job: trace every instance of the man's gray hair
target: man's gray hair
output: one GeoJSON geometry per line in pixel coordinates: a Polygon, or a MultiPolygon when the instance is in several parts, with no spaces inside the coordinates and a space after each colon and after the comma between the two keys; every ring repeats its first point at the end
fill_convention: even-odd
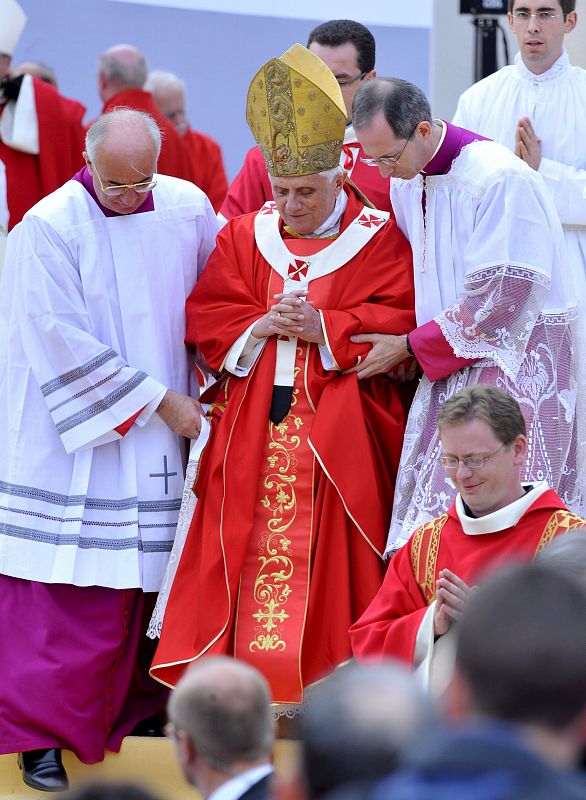
{"type": "Polygon", "coordinates": [[[132,59],[121,58],[116,51],[109,50],[101,55],[99,61],[99,70],[105,76],[107,80],[116,85],[139,89],[143,89],[147,76],[148,71],[146,59],[144,55],[136,50],[136,57],[132,59]]]}
{"type": "Polygon", "coordinates": [[[369,126],[377,114],[382,113],[397,139],[408,139],[412,136],[417,124],[423,121],[432,122],[431,109],[425,94],[417,86],[404,80],[396,78],[376,78],[364,83],[355,96],[352,107],[352,118],[354,129],[359,130],[369,126]]]}
{"type": "Polygon", "coordinates": [[[195,662],[180,681],[169,699],[168,713],[171,724],[188,735],[196,750],[215,770],[232,775],[233,765],[240,763],[251,763],[271,757],[274,739],[274,726],[270,703],[270,694],[267,682],[258,671],[242,662],[226,657],[219,656],[205,658],[195,662]]]}
{"type": "Polygon", "coordinates": [[[160,154],[161,144],[161,132],[155,120],[148,113],[124,107],[119,107],[98,117],[92,124],[88,130],[85,139],[85,149],[89,160],[94,164],[97,151],[107,135],[112,125],[125,124],[130,128],[138,129],[142,126],[150,136],[155,147],[157,160],[160,154]]]}
{"type": "Polygon", "coordinates": [[[172,72],[160,70],[155,70],[150,72],[144,86],[144,90],[149,92],[155,96],[163,94],[170,90],[177,90],[181,92],[183,98],[185,98],[186,90],[185,82],[172,72]]]}

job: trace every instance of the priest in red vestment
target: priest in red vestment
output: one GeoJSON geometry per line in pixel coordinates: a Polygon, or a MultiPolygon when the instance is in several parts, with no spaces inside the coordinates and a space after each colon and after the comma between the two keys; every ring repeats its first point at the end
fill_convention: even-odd
{"type": "Polygon", "coordinates": [[[350,630],[354,655],[361,660],[392,656],[422,667],[425,679],[434,683],[434,659],[443,637],[462,613],[474,583],[510,560],[530,560],[554,537],[585,524],[584,520],[568,510],[556,493],[543,482],[528,485],[520,483],[520,472],[525,460],[527,445],[525,421],[518,403],[507,393],[487,384],[480,384],[465,389],[446,400],[439,413],[438,424],[443,453],[439,459],[459,493],[447,512],[418,528],[406,543],[392,558],[382,586],[368,609],[350,630]]]}
{"type": "Polygon", "coordinates": [[[407,331],[413,320],[412,262],[409,248],[388,213],[370,208],[352,188],[346,188],[339,162],[345,119],[339,86],[325,64],[299,44],[278,59],[271,59],[255,76],[248,92],[247,119],[267,159],[275,201],[224,226],[198,287],[188,300],[187,343],[198,347],[221,379],[207,392],[211,433],[196,479],[197,504],[165,610],[161,638],[150,674],[173,686],[191,661],[206,655],[227,653],[254,665],[269,679],[275,704],[292,714],[303,698],[304,688],[352,656],[347,628],[367,608],[383,577],[383,552],[403,434],[404,412],[394,381],[386,376],[360,382],[345,371],[365,357],[367,350],[350,342],[351,334],[363,330],[407,331]]]}
{"type": "Polygon", "coordinates": [[[83,166],[84,132],[82,121],[86,108],[76,101],[64,97],[50,85],[30,75],[19,76],[11,80],[9,73],[13,53],[27,18],[16,0],[0,0],[0,7],[0,92],[0,159],[6,167],[7,200],[9,213],[9,230],[19,223],[26,212],[41,199],[54,191],[73,176],[83,166]]]}
{"type": "Polygon", "coordinates": [[[157,167],[159,173],[176,177],[196,183],[196,177],[191,156],[181,137],[170,120],[160,111],[152,95],[143,88],[147,79],[147,66],[145,56],[133,46],[122,44],[108,49],[100,58],[98,77],[98,89],[103,105],[102,114],[119,107],[126,107],[148,113],[154,118],[163,134],[161,151],[157,167]]]}

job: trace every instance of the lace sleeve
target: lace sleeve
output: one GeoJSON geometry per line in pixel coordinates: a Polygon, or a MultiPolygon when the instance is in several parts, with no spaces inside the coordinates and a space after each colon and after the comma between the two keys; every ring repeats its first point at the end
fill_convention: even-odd
{"type": "Polygon", "coordinates": [[[464,287],[465,294],[454,304],[434,319],[457,357],[472,359],[488,359],[501,368],[509,378],[514,379],[523,360],[526,346],[549,289],[549,278],[526,267],[499,265],[474,272],[467,276],[464,287]]]}

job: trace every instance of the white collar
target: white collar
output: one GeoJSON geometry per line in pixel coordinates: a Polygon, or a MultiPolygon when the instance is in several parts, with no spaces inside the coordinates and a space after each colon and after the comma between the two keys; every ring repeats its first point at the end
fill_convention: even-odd
{"type": "MultiPolygon", "coordinates": [[[[447,133],[447,126],[442,119],[434,119],[433,122],[440,124],[442,128],[442,132],[437,146],[432,155],[427,163],[429,164],[435,157],[439,151],[443,144],[447,133]]],[[[421,170],[424,174],[425,169],[421,170]]]]}
{"type": "Polygon", "coordinates": [[[472,517],[466,514],[461,496],[457,494],[455,504],[456,512],[465,534],[470,535],[479,535],[493,533],[510,528],[515,526],[533,503],[550,488],[545,481],[530,484],[521,484],[526,487],[532,484],[533,488],[528,491],[519,499],[496,511],[478,518],[472,517]]]}
{"type": "Polygon", "coordinates": [[[207,800],[237,800],[254,785],[268,775],[272,773],[273,769],[272,764],[265,764],[245,771],[233,777],[214,790],[209,796],[207,800]]]}
{"type": "Polygon", "coordinates": [[[343,144],[349,144],[358,142],[355,132],[354,128],[352,123],[348,123],[345,129],[343,144]]]}
{"type": "Polygon", "coordinates": [[[543,73],[539,74],[533,73],[525,64],[522,59],[520,51],[515,57],[515,65],[522,78],[529,81],[539,83],[544,82],[558,78],[564,72],[569,68],[570,64],[568,55],[565,48],[559,57],[550,68],[543,73]]]}

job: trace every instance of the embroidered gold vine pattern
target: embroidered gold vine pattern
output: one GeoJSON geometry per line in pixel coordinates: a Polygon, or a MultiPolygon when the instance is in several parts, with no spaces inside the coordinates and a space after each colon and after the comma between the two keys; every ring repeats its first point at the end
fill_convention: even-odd
{"type": "MultiPolygon", "coordinates": [[[[289,616],[286,610],[286,605],[292,590],[288,582],[293,576],[294,566],[291,556],[291,542],[286,533],[296,519],[297,501],[295,491],[297,460],[295,453],[301,442],[298,432],[303,422],[294,412],[299,390],[294,388],[290,412],[278,425],[270,424],[270,438],[264,486],[266,493],[261,501],[269,516],[266,531],[262,534],[259,546],[259,557],[260,567],[254,584],[254,598],[260,607],[252,616],[258,622],[255,628],[256,637],[249,645],[250,650],[286,650],[286,642],[283,638],[284,625],[289,616]]],[[[295,378],[300,370],[295,369],[295,378]]]]}

